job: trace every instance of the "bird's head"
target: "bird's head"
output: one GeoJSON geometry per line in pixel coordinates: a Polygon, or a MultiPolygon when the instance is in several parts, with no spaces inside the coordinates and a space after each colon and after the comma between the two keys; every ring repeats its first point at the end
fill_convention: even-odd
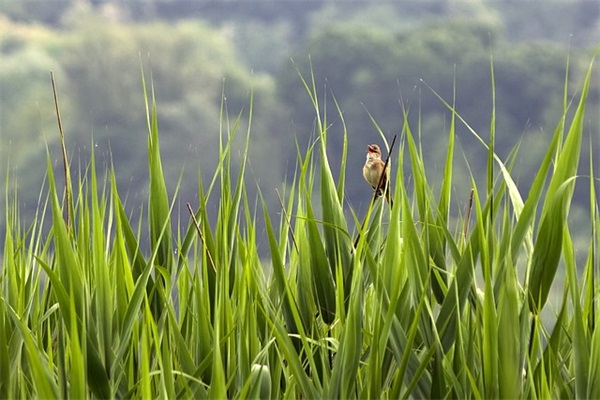
{"type": "Polygon", "coordinates": [[[368,147],[367,153],[373,153],[378,155],[381,156],[381,152],[380,147],[376,144],[369,144],[368,147]]]}

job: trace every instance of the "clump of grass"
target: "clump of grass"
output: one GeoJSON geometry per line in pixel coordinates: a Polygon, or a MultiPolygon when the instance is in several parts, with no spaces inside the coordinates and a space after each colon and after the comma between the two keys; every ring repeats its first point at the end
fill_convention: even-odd
{"type": "Polygon", "coordinates": [[[259,257],[255,214],[246,193],[245,168],[249,146],[252,109],[231,118],[223,104],[219,165],[207,186],[199,174],[198,205],[188,205],[190,216],[178,216],[187,226],[172,228],[171,217],[178,194],[168,195],[161,165],[156,100],[143,83],[148,115],[149,194],[147,208],[148,236],[133,226],[118,192],[114,170],[105,171],[107,184],[99,187],[93,150],[87,172],[74,183],[67,179],[65,197],[57,187],[52,166],[48,161],[48,190],[38,219],[23,231],[15,198],[6,200],[7,227],[0,282],[0,398],[134,397],[255,398],[433,398],[600,397],[600,332],[597,315],[600,221],[592,167],[590,179],[590,237],[586,262],[577,266],[567,219],[579,162],[586,102],[591,74],[591,64],[570,124],[566,94],[563,113],[527,198],[516,187],[509,164],[494,154],[494,118],[492,109],[490,142],[477,135],[488,152],[488,182],[483,190],[473,183],[472,206],[455,234],[449,224],[453,172],[455,123],[466,123],[450,104],[449,144],[438,198],[426,178],[422,154],[405,113],[393,185],[395,207],[389,212],[389,224],[383,229],[386,212],[381,200],[370,205],[363,225],[357,215],[349,221],[345,215],[346,136],[338,181],[333,177],[327,155],[327,122],[321,109],[314,79],[302,80],[315,110],[318,140],[305,150],[298,148],[297,172],[281,199],[281,218],[274,222],[264,200],[260,200],[270,252],[270,265],[259,257]],[[548,329],[540,319],[561,260],[568,276],[553,329],[548,329]],[[235,175],[231,166],[231,145],[243,117],[249,120],[241,166],[235,175]],[[207,203],[219,194],[217,222],[209,223],[207,203]],[[414,178],[410,191],[403,177],[404,165],[410,165],[414,178]],[[49,234],[41,225],[46,211],[53,217],[49,234]],[[517,265],[525,265],[525,281],[518,279],[517,265]]]}

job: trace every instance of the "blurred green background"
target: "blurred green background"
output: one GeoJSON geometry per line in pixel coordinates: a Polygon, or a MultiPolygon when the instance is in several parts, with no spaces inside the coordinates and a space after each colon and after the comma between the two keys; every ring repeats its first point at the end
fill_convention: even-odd
{"type": "MultiPolygon", "coordinates": [[[[596,1],[468,1],[441,0],[396,2],[323,0],[203,1],[157,0],[133,1],[69,0],[52,1],[4,0],[0,2],[0,185],[11,193],[16,187],[23,223],[30,223],[34,218],[45,175],[46,145],[57,168],[62,166],[49,71],[55,73],[64,128],[74,176],[84,171],[93,145],[99,169],[114,164],[121,192],[131,212],[136,214],[147,197],[146,119],[141,80],[141,67],[152,74],[157,99],[162,151],[166,176],[173,192],[182,174],[179,202],[196,204],[199,169],[206,181],[217,166],[221,98],[232,118],[248,108],[251,89],[254,93],[249,180],[256,180],[273,210],[279,209],[275,191],[294,175],[297,141],[303,149],[313,136],[315,114],[297,73],[308,78],[312,67],[317,87],[326,98],[330,129],[328,151],[333,166],[341,153],[343,127],[332,97],[340,103],[348,133],[350,160],[346,187],[348,203],[361,212],[367,207],[372,192],[360,176],[367,143],[381,142],[369,113],[388,137],[400,132],[403,120],[402,107],[408,108],[412,129],[418,132],[432,183],[440,176],[446,147],[450,115],[431,89],[451,103],[455,86],[457,111],[482,138],[488,138],[492,108],[491,57],[495,73],[497,151],[504,160],[516,146],[520,148],[512,169],[524,197],[561,115],[567,64],[570,102],[600,39],[600,4],[596,1]]],[[[471,173],[477,181],[485,179],[486,151],[460,123],[456,136],[466,162],[456,162],[455,181],[453,214],[462,214],[468,201],[471,173]]],[[[600,155],[600,75],[596,67],[585,130],[597,160],[600,155]]],[[[572,225],[587,229],[589,156],[585,155],[570,217],[572,225]]],[[[0,238],[4,235],[5,211],[0,214],[0,238]]],[[[7,198],[4,194],[0,199],[2,211],[7,198]]]]}

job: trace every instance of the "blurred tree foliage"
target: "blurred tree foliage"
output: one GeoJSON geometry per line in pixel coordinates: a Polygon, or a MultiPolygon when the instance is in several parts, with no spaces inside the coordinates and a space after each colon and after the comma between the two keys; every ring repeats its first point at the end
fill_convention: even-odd
{"type": "Polygon", "coordinates": [[[76,3],[72,0],[35,1],[18,1],[4,0],[0,2],[0,14],[7,16],[12,20],[26,22],[40,22],[54,26],[59,25],[61,20],[66,12],[76,3]]]}
{"type": "MultiPolygon", "coordinates": [[[[366,143],[381,142],[369,113],[388,137],[402,129],[403,109],[409,110],[411,125],[422,138],[423,149],[433,181],[443,165],[450,115],[432,90],[451,103],[456,88],[456,109],[482,137],[488,138],[492,105],[491,56],[495,73],[497,150],[504,158],[519,142],[527,149],[515,163],[515,173],[526,189],[562,110],[567,57],[570,52],[570,81],[579,82],[581,63],[587,63],[600,31],[598,11],[590,2],[572,0],[542,9],[530,2],[522,7],[512,0],[469,2],[442,0],[419,2],[343,2],[331,0],[289,1],[218,0],[207,2],[151,0],[140,2],[62,0],[49,7],[49,2],[0,1],[0,158],[3,166],[15,167],[21,202],[27,210],[36,204],[45,169],[42,162],[47,144],[57,163],[60,158],[56,145],[58,136],[48,72],[55,71],[67,141],[75,159],[89,156],[89,146],[94,145],[99,163],[114,163],[122,190],[134,197],[146,197],[146,120],[140,69],[145,68],[147,80],[152,76],[157,97],[162,150],[167,174],[174,188],[184,167],[181,201],[195,202],[197,167],[207,179],[217,164],[222,95],[231,119],[248,106],[250,90],[255,91],[251,149],[251,179],[256,179],[267,196],[293,172],[296,153],[295,136],[304,147],[314,128],[314,112],[297,73],[309,78],[311,65],[320,93],[327,98],[332,165],[336,165],[341,142],[341,121],[335,110],[332,94],[340,104],[349,135],[348,199],[358,206],[370,196],[360,174],[366,143]],[[568,33],[573,32],[572,49],[567,50],[568,33]]],[[[459,123],[457,133],[461,151],[466,153],[471,166],[457,165],[457,175],[466,177],[464,184],[457,184],[458,197],[467,197],[471,170],[477,180],[485,162],[482,146],[459,123]]],[[[598,79],[590,97],[592,108],[598,104],[598,79]]],[[[590,134],[597,134],[598,122],[591,121],[590,134]]],[[[244,121],[238,129],[240,141],[246,130],[244,121]]]]}
{"type": "Polygon", "coordinates": [[[145,68],[148,87],[153,83],[158,105],[162,152],[165,159],[165,173],[174,189],[184,169],[183,184],[180,191],[181,201],[194,203],[197,199],[197,172],[199,167],[205,179],[209,179],[218,163],[220,129],[225,139],[239,113],[245,111],[238,129],[236,144],[241,145],[245,137],[251,90],[254,94],[253,129],[251,159],[260,161],[253,165],[254,172],[268,182],[281,182],[283,175],[277,167],[283,162],[278,152],[271,151],[280,138],[273,134],[281,123],[281,104],[276,100],[273,80],[266,75],[254,74],[234,55],[234,46],[226,34],[198,21],[170,24],[157,22],[129,25],[109,21],[94,14],[86,13],[75,18],[68,31],[60,34],[34,28],[11,29],[9,36],[3,36],[1,44],[3,63],[0,75],[2,87],[2,160],[11,155],[10,164],[19,166],[18,179],[26,178],[26,190],[19,192],[27,213],[36,202],[46,168],[37,160],[44,160],[45,148],[41,133],[47,138],[51,153],[59,163],[60,155],[56,143],[58,136],[48,70],[54,69],[57,78],[62,118],[69,148],[73,153],[75,170],[79,162],[84,169],[90,145],[94,145],[97,159],[106,165],[114,163],[122,190],[138,202],[146,196],[146,148],[147,126],[140,69],[145,68]],[[224,119],[221,127],[221,112],[229,114],[230,124],[224,119]],[[55,39],[45,40],[46,33],[55,39]],[[38,43],[30,38],[42,37],[38,43]],[[261,163],[269,159],[273,164],[261,163]],[[221,110],[222,97],[225,109],[221,110]]]}
{"type": "MultiPolygon", "coordinates": [[[[403,108],[408,110],[413,129],[420,127],[418,134],[422,137],[424,154],[431,155],[431,168],[441,167],[446,144],[450,115],[433,91],[451,103],[456,86],[456,110],[483,139],[489,136],[492,105],[491,64],[494,70],[496,94],[496,123],[497,151],[505,157],[526,134],[544,129],[547,134],[536,134],[538,140],[549,140],[562,110],[563,88],[567,62],[566,52],[548,43],[513,44],[504,41],[502,28],[494,22],[460,19],[450,21],[434,19],[416,28],[395,33],[390,27],[340,23],[324,26],[311,35],[305,47],[297,51],[296,72],[292,69],[284,70],[279,78],[280,95],[293,111],[292,116],[297,131],[311,131],[314,113],[297,77],[297,72],[309,78],[311,67],[318,85],[331,92],[339,100],[351,138],[361,138],[350,142],[350,159],[364,159],[365,144],[380,140],[370,114],[388,137],[400,132],[403,124],[403,108]],[[310,66],[306,57],[310,53],[310,66]]],[[[484,147],[459,123],[458,137],[465,154],[485,153],[484,147]]],[[[522,169],[514,172],[529,182],[540,158],[530,148],[519,164],[522,169]]],[[[341,150],[341,124],[331,104],[328,108],[330,114],[331,132],[337,132],[338,141],[333,140],[333,154],[341,150]]],[[[485,170],[485,157],[468,157],[472,171],[485,170]]],[[[467,166],[462,165],[464,176],[469,177],[467,166]]],[[[349,187],[351,198],[355,198],[353,188],[349,187]]],[[[466,186],[462,193],[469,193],[466,186]]]]}
{"type": "MultiPolygon", "coordinates": [[[[0,172],[0,181],[4,188],[5,167],[9,166],[16,179],[10,184],[19,188],[21,203],[26,207],[35,207],[43,178],[46,144],[52,145],[59,136],[53,134],[56,130],[56,123],[50,86],[49,71],[54,70],[58,75],[62,74],[61,66],[54,54],[61,41],[55,31],[39,26],[26,26],[15,24],[4,18],[0,18],[0,99],[0,172]]],[[[69,104],[64,104],[65,113],[70,114],[69,104]]],[[[5,196],[0,197],[0,206],[4,202],[5,196]]],[[[4,225],[0,222],[0,232],[4,225]]],[[[4,212],[0,221],[4,220],[4,212]]]]}

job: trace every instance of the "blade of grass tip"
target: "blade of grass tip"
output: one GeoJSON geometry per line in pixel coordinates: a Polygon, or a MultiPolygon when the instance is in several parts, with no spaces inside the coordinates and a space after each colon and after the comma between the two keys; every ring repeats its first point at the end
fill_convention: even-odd
{"type": "Polygon", "coordinates": [[[563,115],[560,122],[554,132],[553,138],[538,170],[530,189],[526,200],[521,209],[520,214],[517,214],[517,209],[515,206],[515,213],[518,219],[512,238],[511,245],[513,264],[517,263],[517,259],[521,252],[521,243],[527,238],[528,247],[533,248],[532,239],[533,232],[532,224],[535,219],[537,209],[539,205],[539,201],[546,183],[548,172],[553,162],[553,156],[556,149],[560,142],[561,134],[564,124],[565,115],[563,115]]]}
{"type": "MultiPolygon", "coordinates": [[[[133,230],[123,204],[118,194],[116,179],[116,175],[112,174],[111,179],[111,184],[113,195],[113,200],[115,208],[117,228],[123,238],[132,268],[131,269],[134,280],[135,279],[142,275],[147,263],[140,249],[136,235],[133,230]]],[[[151,285],[149,287],[148,294],[153,286],[153,278],[150,278],[151,285]]]]}
{"type": "Polygon", "coordinates": [[[298,74],[302,84],[304,86],[305,90],[309,97],[315,111],[317,122],[317,126],[321,132],[323,125],[321,119],[321,114],[318,99],[318,93],[316,87],[316,83],[312,63],[312,59],[310,55],[308,57],[309,61],[310,77],[310,86],[296,65],[296,70],[298,74]]]}
{"type": "Polygon", "coordinates": [[[346,221],[344,214],[342,202],[343,198],[339,196],[335,184],[327,156],[326,141],[327,128],[319,125],[319,132],[321,156],[320,162],[321,198],[323,225],[324,246],[332,276],[336,278],[336,267],[341,266],[343,273],[344,281],[337,284],[342,284],[346,292],[344,297],[347,297],[351,282],[352,270],[351,244],[346,221]]]}
{"type": "Polygon", "coordinates": [[[268,365],[260,364],[253,364],[251,368],[251,374],[250,378],[251,382],[251,391],[249,394],[249,398],[267,400],[274,398],[271,395],[271,387],[272,383],[268,365]]]}
{"type": "MultiPolygon", "coordinates": [[[[148,135],[148,162],[150,186],[149,191],[148,213],[151,247],[157,246],[159,249],[156,260],[158,264],[167,268],[171,269],[173,254],[172,250],[169,206],[168,195],[165,182],[160,154],[160,149],[158,131],[158,126],[157,109],[153,83],[151,83],[152,98],[151,109],[150,113],[148,117],[150,124],[148,135]],[[163,225],[166,225],[165,234],[162,234],[163,230],[163,225]]],[[[145,85],[145,79],[142,77],[143,84],[145,85]]]]}
{"type": "Polygon", "coordinates": [[[71,194],[71,178],[70,176],[68,159],[67,155],[65,138],[63,129],[61,116],[59,108],[58,98],[54,75],[53,71],[50,71],[51,82],[52,86],[55,109],[57,118],[57,122],[60,136],[64,172],[65,182],[65,223],[68,231],[71,224],[70,215],[72,205],[71,194]]]}
{"type": "Polygon", "coordinates": [[[595,186],[595,181],[592,145],[592,141],[590,137],[590,168],[590,185],[589,189],[590,193],[590,204],[589,208],[590,220],[590,231],[591,235],[588,250],[588,255],[584,273],[586,282],[584,311],[587,316],[587,325],[590,330],[595,329],[597,321],[595,297],[596,298],[597,279],[594,265],[597,265],[597,252],[600,236],[598,236],[599,212],[595,186]]]}
{"type": "Polygon", "coordinates": [[[416,198],[417,207],[419,211],[420,220],[423,224],[423,236],[418,240],[426,242],[423,250],[429,253],[424,255],[427,259],[431,259],[437,268],[430,271],[434,274],[434,278],[431,282],[431,289],[438,303],[442,302],[445,295],[446,279],[445,268],[446,264],[445,259],[445,242],[439,227],[440,223],[446,225],[445,218],[440,215],[441,210],[437,210],[437,220],[433,217],[430,203],[433,203],[433,196],[427,180],[425,168],[421,148],[416,145],[413,135],[408,122],[408,115],[404,112],[405,135],[413,173],[414,181],[414,191],[416,198]]]}
{"type": "MultiPolygon", "coordinates": [[[[491,275],[493,269],[494,251],[495,248],[494,243],[495,238],[494,231],[495,200],[494,187],[494,167],[495,145],[496,106],[496,95],[494,71],[493,55],[490,47],[490,76],[492,92],[492,104],[490,126],[490,136],[488,149],[487,166],[487,195],[490,205],[487,217],[488,221],[487,238],[488,244],[487,249],[489,260],[482,260],[484,264],[488,264],[488,273],[491,275]]],[[[495,307],[490,307],[490,313],[495,307]]],[[[498,393],[494,392],[492,398],[498,393]]],[[[492,348],[497,348],[496,343],[492,348]]]]}
{"type": "Polygon", "coordinates": [[[451,200],[451,196],[453,172],[454,153],[455,141],[456,109],[456,74],[455,72],[453,83],[453,98],[450,124],[448,134],[448,146],[445,161],[444,170],[437,208],[439,218],[437,219],[445,225],[448,219],[451,200]]]}
{"type": "MultiPolygon", "coordinates": [[[[206,191],[206,198],[210,197],[213,190],[216,186],[218,179],[220,183],[219,187],[223,193],[229,193],[230,178],[228,173],[231,169],[231,147],[237,131],[236,129],[228,130],[229,134],[227,142],[223,146],[224,126],[224,119],[228,127],[229,125],[229,115],[227,110],[224,89],[223,87],[219,120],[219,160],[217,166],[207,190],[206,191]]],[[[225,201],[229,201],[229,196],[221,196],[221,200],[225,201]]],[[[237,119],[235,126],[240,122],[237,119]]]]}
{"type": "Polygon", "coordinates": [[[456,98],[456,81],[454,76],[453,89],[453,99],[450,126],[448,134],[448,146],[439,197],[437,204],[437,212],[435,224],[427,224],[427,228],[429,244],[429,253],[436,267],[432,271],[435,275],[431,281],[432,290],[437,300],[440,305],[445,295],[447,285],[446,250],[447,243],[444,233],[440,232],[440,228],[447,226],[450,213],[451,193],[452,187],[453,171],[455,136],[455,126],[456,114],[455,110],[456,98]]]}
{"type": "Polygon", "coordinates": [[[339,200],[343,205],[344,198],[345,178],[346,174],[347,158],[348,144],[347,129],[345,121],[342,110],[332,90],[330,90],[338,116],[339,116],[342,126],[343,133],[342,136],[343,140],[342,147],[342,153],[340,163],[340,174],[338,179],[337,192],[339,200]]]}
{"type": "MultiPolygon", "coordinates": [[[[291,215],[294,213],[294,207],[296,203],[296,193],[298,190],[299,170],[299,163],[296,163],[294,173],[291,182],[288,182],[287,175],[284,181],[284,185],[282,188],[282,194],[276,187],[275,192],[281,208],[281,213],[279,233],[279,249],[283,259],[288,258],[288,245],[289,241],[288,237],[291,237],[293,246],[296,251],[296,255],[298,252],[298,243],[293,228],[291,215]],[[283,203],[286,196],[287,198],[287,205],[283,203]]],[[[258,186],[258,180],[255,180],[257,188],[258,186]]]]}
{"type": "MultiPolygon", "coordinates": [[[[182,172],[177,183],[171,204],[170,205],[161,162],[158,129],[158,122],[156,101],[153,83],[151,81],[152,99],[151,126],[148,136],[148,163],[150,183],[149,193],[148,210],[150,241],[150,246],[153,251],[153,255],[150,261],[166,269],[169,275],[177,276],[179,271],[172,271],[176,267],[173,248],[171,226],[171,216],[183,176],[182,172]]],[[[152,302],[154,315],[158,318],[162,313],[166,299],[164,293],[165,283],[157,279],[153,282],[152,289],[149,293],[149,298],[152,302]],[[156,286],[156,282],[160,282],[161,286],[156,286]]],[[[142,81],[145,86],[145,81],[142,76],[142,81]]]]}
{"type": "MultiPolygon", "coordinates": [[[[240,210],[243,194],[245,191],[245,174],[248,154],[250,141],[250,131],[252,118],[253,94],[251,91],[250,98],[250,106],[248,119],[248,127],[244,149],[239,164],[239,168],[237,180],[234,193],[229,204],[227,222],[227,235],[229,239],[228,247],[234,249],[238,245],[236,239],[239,232],[240,216],[240,210]]],[[[229,273],[230,285],[233,285],[237,280],[238,272],[234,265],[234,257],[231,258],[229,273]]],[[[230,135],[233,136],[241,121],[243,110],[241,110],[236,119],[230,135]]],[[[231,170],[231,166],[227,166],[228,171],[231,170]]],[[[221,193],[227,193],[223,188],[221,193]]],[[[235,249],[231,252],[235,255],[235,249]]]]}
{"type": "MultiPolygon", "coordinates": [[[[490,74],[492,93],[492,104],[490,126],[490,139],[488,149],[487,176],[488,179],[487,184],[487,195],[490,199],[491,204],[490,209],[489,218],[490,228],[493,227],[494,204],[493,199],[494,195],[493,191],[494,181],[494,167],[495,143],[496,105],[496,97],[494,73],[493,56],[490,48],[490,74]]],[[[494,254],[490,254],[492,260],[494,254]]]]}
{"type": "MultiPolygon", "coordinates": [[[[245,190],[245,175],[247,164],[250,145],[250,136],[252,124],[254,101],[254,92],[252,89],[250,92],[248,116],[248,124],[245,143],[239,164],[238,181],[237,179],[236,187],[233,198],[232,207],[233,215],[230,221],[230,230],[233,230],[238,223],[240,206],[242,199],[242,195],[245,190]]],[[[241,121],[243,109],[242,109],[236,119],[233,134],[241,121]]]]}
{"type": "MultiPolygon", "coordinates": [[[[542,168],[536,176],[530,192],[525,207],[528,211],[523,216],[524,218],[520,229],[518,229],[519,234],[513,239],[513,263],[516,264],[516,258],[520,253],[520,249],[519,245],[527,232],[528,225],[535,214],[534,212],[538,203],[535,199],[535,194],[541,194],[546,177],[543,173],[545,170],[542,168]],[[536,192],[534,189],[540,189],[536,192]]],[[[492,153],[501,172],[504,180],[509,189],[509,193],[513,207],[518,218],[523,208],[523,201],[516,185],[509,172],[502,161],[497,154],[492,153]]],[[[456,115],[456,116],[467,129],[484,147],[489,152],[489,146],[466,121],[462,116],[455,111],[453,107],[449,104],[432,88],[426,82],[421,81],[444,105],[448,109],[456,115]]],[[[556,141],[552,143],[557,143],[559,137],[555,136],[556,141]]],[[[551,161],[551,155],[548,161],[548,166],[551,161]]],[[[492,208],[493,214],[497,211],[492,208]]],[[[543,165],[547,165],[545,159],[543,165]]],[[[500,197],[498,192],[495,196],[500,197]]]]}
{"type": "Polygon", "coordinates": [[[404,120],[406,145],[409,151],[409,155],[414,179],[414,190],[416,198],[417,207],[419,211],[421,221],[426,222],[429,209],[428,204],[428,196],[429,187],[426,178],[426,173],[424,163],[420,153],[420,149],[416,145],[412,131],[408,122],[408,115],[405,111],[404,120]]]}
{"type": "Polygon", "coordinates": [[[583,123],[593,64],[593,59],[588,69],[583,85],[582,93],[564,144],[556,162],[556,167],[548,188],[542,211],[542,224],[538,233],[538,240],[535,246],[532,265],[529,275],[530,295],[530,309],[534,312],[538,312],[545,302],[549,288],[554,279],[561,250],[560,242],[564,224],[563,220],[567,215],[574,188],[574,182],[579,162],[583,129],[583,123]],[[547,245],[553,245],[553,248],[548,248],[547,245]],[[551,262],[548,268],[546,261],[551,262]],[[543,253],[550,250],[548,254],[543,253]]]}
{"type": "MultiPolygon", "coordinates": [[[[56,190],[55,182],[50,158],[48,153],[47,160],[47,166],[49,187],[52,200],[52,219],[53,232],[56,249],[56,257],[58,268],[57,275],[64,284],[64,288],[68,291],[69,295],[75,298],[75,304],[78,309],[77,316],[81,316],[82,309],[84,304],[83,299],[83,278],[81,265],[76,253],[72,246],[66,223],[63,219],[56,190]]],[[[67,326],[70,326],[68,313],[63,313],[67,326]]],[[[66,311],[69,303],[67,302],[62,305],[66,311]]]]}
{"type": "MultiPolygon", "coordinates": [[[[386,243],[379,273],[383,279],[383,284],[386,289],[388,294],[392,299],[396,299],[407,278],[407,272],[405,268],[398,268],[401,263],[402,252],[404,247],[402,232],[401,211],[397,207],[392,210],[386,238],[386,243]]],[[[398,156],[395,192],[393,196],[398,202],[402,198],[404,189],[404,177],[403,173],[404,163],[404,155],[403,144],[398,151],[398,156]]]]}
{"type": "MultiPolygon", "coordinates": [[[[576,175],[579,163],[581,144],[583,133],[583,127],[585,111],[590,84],[594,57],[590,63],[583,84],[582,92],[580,96],[580,100],[574,115],[562,149],[560,151],[556,161],[555,170],[549,185],[543,208],[542,215],[551,207],[552,197],[554,193],[558,191],[565,181],[576,175]]],[[[573,187],[568,190],[568,200],[572,197],[573,187]]],[[[568,203],[563,206],[567,207],[568,203]]]]}
{"type": "Polygon", "coordinates": [[[554,159],[557,160],[561,151],[563,143],[564,129],[566,118],[565,118],[570,104],[569,97],[569,92],[568,87],[569,83],[570,61],[570,42],[569,44],[569,50],[567,53],[566,65],[564,79],[563,90],[562,113],[563,117],[560,122],[560,137],[557,146],[554,151],[554,159]]]}
{"type": "Polygon", "coordinates": [[[93,262],[95,269],[96,299],[95,304],[97,316],[99,322],[98,343],[103,352],[103,358],[107,365],[113,363],[111,359],[112,355],[111,347],[112,337],[113,315],[114,310],[111,302],[114,296],[109,275],[110,270],[106,262],[105,249],[105,234],[103,231],[104,225],[103,216],[104,212],[101,208],[98,198],[98,194],[94,146],[91,146],[91,157],[89,165],[89,173],[91,186],[92,218],[92,231],[93,239],[92,252],[93,262]]]}
{"type": "Polygon", "coordinates": [[[385,147],[389,149],[387,153],[391,153],[391,150],[387,140],[387,138],[383,132],[383,131],[371,113],[363,103],[361,103],[370,120],[378,134],[382,140],[384,144],[385,147]]]}

